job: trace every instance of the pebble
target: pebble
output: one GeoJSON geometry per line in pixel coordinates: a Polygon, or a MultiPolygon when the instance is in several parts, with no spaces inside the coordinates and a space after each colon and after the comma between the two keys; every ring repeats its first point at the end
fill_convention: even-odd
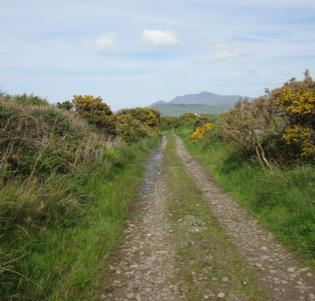
{"type": "MultiPolygon", "coordinates": [[[[176,274],[180,274],[180,270],[176,265],[176,250],[171,240],[174,229],[168,222],[168,216],[172,215],[167,209],[163,191],[165,186],[161,185],[160,174],[154,164],[150,163],[148,170],[149,174],[144,176],[146,183],[143,215],[128,222],[127,240],[123,246],[122,253],[124,259],[116,267],[108,266],[115,278],[111,284],[112,292],[105,291],[100,299],[118,300],[116,301],[129,300],[138,301],[149,300],[153,301],[170,300],[182,301],[188,299],[185,295],[188,291],[184,284],[179,282],[176,274]],[[121,283],[115,283],[115,279],[120,279],[121,283]]],[[[253,217],[249,216],[244,212],[225,195],[217,191],[215,185],[200,171],[196,170],[195,160],[188,160],[188,167],[197,183],[201,184],[207,192],[205,196],[213,210],[214,215],[223,223],[223,228],[234,246],[253,267],[259,281],[264,284],[276,301],[292,300],[291,296],[296,300],[315,301],[314,291],[310,285],[312,274],[309,269],[298,265],[295,261],[293,256],[273,240],[273,236],[262,228],[253,217]]],[[[211,273],[213,259],[210,255],[204,258],[206,268],[200,273],[192,273],[193,281],[199,286],[208,280],[205,274],[212,278],[213,285],[219,289],[225,289],[231,279],[227,276],[216,278],[216,273],[211,273]]],[[[178,220],[178,224],[186,229],[182,243],[194,247],[194,240],[189,241],[188,237],[198,236],[192,233],[198,233],[206,230],[205,223],[193,216],[186,216],[178,220]]],[[[235,296],[230,295],[222,291],[215,294],[207,290],[200,291],[203,300],[240,300],[235,296]]],[[[242,284],[246,289],[247,282],[240,279],[242,284]]],[[[181,149],[179,153],[180,157],[185,155],[181,149]]]]}
{"type": "Polygon", "coordinates": [[[224,282],[228,282],[229,278],[228,280],[228,277],[223,277],[222,280],[224,282]]]}
{"type": "Polygon", "coordinates": [[[225,297],[225,293],[224,292],[220,292],[217,296],[218,298],[222,298],[221,299],[225,297]]]}
{"type": "Polygon", "coordinates": [[[132,299],[136,296],[132,293],[127,293],[126,296],[128,299],[132,299]]]}

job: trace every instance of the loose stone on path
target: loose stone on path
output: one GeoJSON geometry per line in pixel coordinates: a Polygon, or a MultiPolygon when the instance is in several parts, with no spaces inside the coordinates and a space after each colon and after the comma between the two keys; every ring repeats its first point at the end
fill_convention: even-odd
{"type": "Polygon", "coordinates": [[[180,138],[176,136],[177,154],[182,160],[191,178],[198,188],[202,193],[203,197],[208,203],[211,211],[216,216],[232,243],[238,251],[240,255],[244,257],[252,268],[256,271],[257,278],[266,291],[270,292],[276,301],[306,301],[315,300],[315,279],[308,267],[303,267],[287,249],[282,246],[274,239],[272,234],[258,224],[257,220],[243,209],[218,187],[214,181],[208,175],[202,166],[195,160],[193,160],[180,138]]]}

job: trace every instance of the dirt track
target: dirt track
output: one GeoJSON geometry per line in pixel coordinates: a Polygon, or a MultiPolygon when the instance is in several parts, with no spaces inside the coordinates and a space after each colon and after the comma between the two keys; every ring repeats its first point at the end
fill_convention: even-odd
{"type": "MultiPolygon", "coordinates": [[[[164,139],[159,149],[154,153],[148,161],[144,176],[143,188],[135,204],[125,232],[125,236],[115,257],[112,261],[110,267],[111,272],[104,277],[104,288],[99,300],[163,300],[167,301],[178,300],[198,300],[186,295],[190,288],[181,278],[181,267],[178,263],[176,240],[185,240],[187,236],[176,237],[169,218],[168,191],[167,179],[161,169],[164,158],[166,140],[164,139]]],[[[249,268],[253,273],[258,284],[265,292],[264,297],[250,298],[222,293],[216,294],[205,294],[203,299],[212,300],[252,300],[315,301],[315,278],[310,269],[300,265],[293,255],[278,243],[271,234],[258,224],[256,220],[229,198],[214,182],[207,174],[199,163],[192,159],[180,138],[176,137],[176,153],[189,175],[191,180],[201,193],[202,201],[207,203],[209,208],[220,224],[237,255],[246,261],[249,268]]],[[[210,281],[216,277],[209,277],[210,281]]]]}

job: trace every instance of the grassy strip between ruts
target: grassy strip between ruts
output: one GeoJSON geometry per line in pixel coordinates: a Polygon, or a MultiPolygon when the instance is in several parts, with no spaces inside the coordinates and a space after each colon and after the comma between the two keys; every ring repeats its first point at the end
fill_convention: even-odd
{"type": "Polygon", "coordinates": [[[216,300],[221,298],[225,300],[243,299],[250,300],[261,300],[262,293],[256,284],[255,277],[250,271],[245,261],[241,258],[233,251],[233,247],[228,240],[224,232],[220,227],[217,220],[211,213],[207,204],[202,199],[201,193],[196,188],[187,174],[182,163],[176,154],[174,137],[169,134],[165,155],[166,156],[163,171],[167,182],[168,204],[170,211],[170,219],[174,232],[175,242],[178,252],[178,270],[180,271],[178,277],[179,281],[184,283],[183,287],[189,290],[186,292],[187,300],[216,300]]]}
{"type": "Polygon", "coordinates": [[[293,250],[297,252],[302,259],[309,265],[314,268],[315,266],[315,204],[314,200],[315,192],[315,171],[314,166],[298,166],[285,169],[276,169],[272,172],[263,169],[256,164],[248,162],[244,162],[240,159],[232,155],[229,145],[219,144],[210,145],[205,147],[202,143],[193,143],[190,138],[191,130],[187,129],[182,129],[177,132],[183,139],[188,150],[195,159],[199,160],[206,169],[216,180],[220,186],[245,208],[255,215],[275,236],[293,250]]]}
{"type": "Polygon", "coordinates": [[[14,287],[15,291],[2,292],[1,300],[59,300],[86,300],[92,297],[98,286],[97,281],[98,277],[104,269],[104,258],[116,244],[122,231],[130,200],[134,197],[135,192],[143,173],[143,167],[148,154],[157,144],[157,138],[150,138],[131,145],[118,146],[107,154],[107,165],[95,167],[94,172],[79,179],[78,188],[82,193],[93,196],[93,202],[86,205],[84,212],[73,224],[66,227],[53,226],[34,234],[25,233],[24,239],[19,238],[18,247],[15,240],[10,242],[12,248],[16,248],[24,256],[18,259],[15,267],[23,276],[14,287]]]}

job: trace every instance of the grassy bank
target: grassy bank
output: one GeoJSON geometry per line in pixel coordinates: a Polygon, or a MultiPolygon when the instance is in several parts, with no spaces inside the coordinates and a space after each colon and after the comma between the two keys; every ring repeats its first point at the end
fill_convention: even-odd
{"type": "Polygon", "coordinates": [[[187,129],[182,129],[177,132],[183,139],[190,153],[203,164],[203,165],[216,180],[220,186],[244,207],[257,216],[257,217],[268,229],[274,233],[276,237],[296,252],[311,265],[315,268],[315,204],[314,200],[315,192],[315,170],[313,166],[300,166],[283,169],[279,169],[272,172],[263,169],[255,163],[242,161],[238,157],[234,155],[230,147],[226,145],[215,143],[206,147],[201,143],[192,143],[190,138],[191,130],[187,129]]]}
{"type": "Polygon", "coordinates": [[[104,257],[116,243],[122,230],[129,203],[132,199],[142,175],[145,160],[150,151],[156,146],[158,139],[157,135],[131,144],[110,140],[100,131],[73,112],[66,112],[47,104],[41,105],[21,104],[13,100],[0,100],[0,290],[0,300],[86,300],[88,294],[93,293],[91,287],[96,285],[98,271],[103,268],[104,257]]]}
{"type": "Polygon", "coordinates": [[[7,234],[14,235],[9,239],[7,235],[1,237],[2,254],[8,254],[14,261],[7,265],[13,272],[7,271],[1,274],[3,283],[1,288],[2,300],[79,300],[91,292],[86,288],[94,287],[98,272],[102,268],[103,258],[116,243],[122,230],[129,203],[133,197],[137,186],[141,178],[145,160],[149,152],[157,144],[157,139],[152,139],[142,141],[131,146],[121,146],[110,151],[107,157],[107,164],[96,168],[92,173],[77,177],[71,185],[77,185],[81,195],[89,196],[90,202],[84,206],[84,213],[77,214],[75,219],[68,219],[67,225],[61,225],[57,223],[34,232],[28,232],[24,227],[7,234]]]}
{"type": "Polygon", "coordinates": [[[183,287],[187,288],[186,300],[202,300],[206,299],[213,300],[220,299],[216,297],[224,292],[225,296],[224,300],[262,300],[262,293],[258,287],[254,276],[243,259],[236,254],[227,237],[217,220],[211,213],[208,205],[203,199],[200,192],[192,182],[186,171],[182,161],[176,154],[174,136],[170,135],[168,138],[168,142],[165,153],[165,162],[163,166],[163,173],[165,174],[167,186],[167,197],[170,213],[170,219],[174,233],[174,243],[177,248],[179,271],[178,276],[179,282],[183,283],[183,287]]]}

